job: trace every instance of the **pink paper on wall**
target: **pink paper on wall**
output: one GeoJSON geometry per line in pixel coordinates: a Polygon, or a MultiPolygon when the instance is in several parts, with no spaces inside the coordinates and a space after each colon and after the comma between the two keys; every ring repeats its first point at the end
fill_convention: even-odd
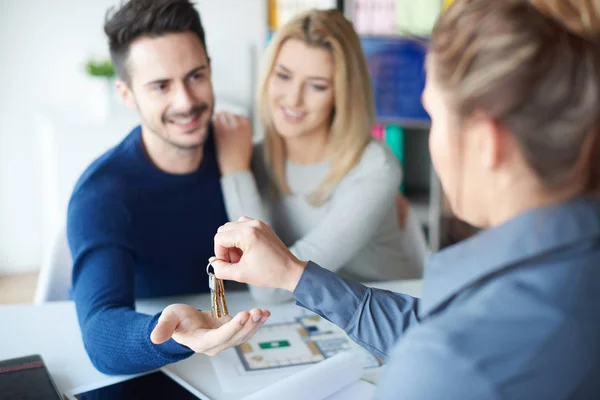
{"type": "Polygon", "coordinates": [[[396,4],[395,0],[374,0],[373,9],[373,33],[381,35],[393,35],[396,31],[396,17],[395,10],[396,4]]]}
{"type": "Polygon", "coordinates": [[[372,128],[372,136],[377,139],[377,140],[382,141],[384,137],[385,128],[384,125],[378,124],[372,128]]]}
{"type": "Polygon", "coordinates": [[[371,19],[369,13],[369,8],[370,6],[368,0],[354,0],[353,21],[355,29],[358,34],[369,34],[371,29],[371,19]]]}

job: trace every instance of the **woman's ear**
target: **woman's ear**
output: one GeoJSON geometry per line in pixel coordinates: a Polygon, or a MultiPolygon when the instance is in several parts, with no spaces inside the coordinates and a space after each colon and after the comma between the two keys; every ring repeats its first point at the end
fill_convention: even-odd
{"type": "Polygon", "coordinates": [[[477,111],[472,120],[472,131],[476,138],[476,150],[479,155],[480,162],[482,167],[489,170],[494,170],[507,158],[509,142],[511,138],[509,133],[502,124],[489,117],[487,113],[477,111]]]}

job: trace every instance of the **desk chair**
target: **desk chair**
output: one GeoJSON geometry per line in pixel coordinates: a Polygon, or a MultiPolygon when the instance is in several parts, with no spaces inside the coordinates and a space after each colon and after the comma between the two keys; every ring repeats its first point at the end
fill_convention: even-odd
{"type": "Polygon", "coordinates": [[[53,239],[49,252],[45,256],[40,271],[34,299],[34,303],[38,305],[47,302],[69,300],[69,290],[71,287],[71,276],[73,264],[71,255],[67,240],[66,231],[66,226],[62,226],[58,231],[53,239]]]}

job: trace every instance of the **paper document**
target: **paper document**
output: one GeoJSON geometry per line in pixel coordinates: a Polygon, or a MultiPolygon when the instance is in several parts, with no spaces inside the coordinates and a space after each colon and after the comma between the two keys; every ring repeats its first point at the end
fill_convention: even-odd
{"type": "Polygon", "coordinates": [[[348,400],[357,399],[366,400],[373,399],[374,393],[374,385],[360,381],[363,371],[360,359],[351,353],[340,353],[333,357],[303,370],[264,389],[244,398],[244,400],[303,400],[307,399],[318,400],[337,400],[341,399],[348,400]]]}
{"type": "Polygon", "coordinates": [[[363,349],[346,335],[344,331],[317,315],[300,316],[293,322],[266,325],[259,329],[249,342],[240,346],[236,347],[236,351],[246,371],[270,370],[286,367],[317,363],[344,351],[352,351],[360,355],[364,368],[376,368],[380,366],[380,360],[363,349]]]}
{"type": "Polygon", "coordinates": [[[369,382],[363,380],[359,380],[351,384],[344,389],[328,397],[326,400],[370,400],[375,398],[376,389],[375,385],[369,382]]]}
{"type": "Polygon", "coordinates": [[[272,311],[273,319],[258,330],[248,343],[223,352],[211,359],[219,383],[224,392],[249,391],[257,391],[268,387],[277,382],[327,361],[337,355],[343,353],[351,354],[358,362],[363,374],[378,374],[382,361],[351,340],[342,329],[317,315],[295,306],[288,306],[284,310],[272,311]]]}

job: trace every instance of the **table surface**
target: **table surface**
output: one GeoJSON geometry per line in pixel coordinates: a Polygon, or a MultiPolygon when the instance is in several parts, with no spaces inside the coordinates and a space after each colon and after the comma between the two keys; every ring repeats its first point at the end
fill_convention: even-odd
{"type": "MultiPolygon", "coordinates": [[[[84,348],[73,301],[65,301],[35,305],[29,304],[0,306],[0,320],[2,324],[0,331],[0,360],[35,354],[41,355],[59,389],[63,392],[80,386],[99,383],[109,383],[124,379],[124,376],[107,376],[97,371],[90,362],[84,348]]],[[[248,392],[224,392],[219,385],[209,357],[201,354],[197,354],[187,359],[173,364],[167,367],[190,384],[214,400],[238,399],[248,392]]],[[[207,294],[200,295],[144,300],[135,303],[137,311],[150,314],[160,312],[166,305],[174,303],[185,303],[204,310],[210,302],[207,294]]],[[[370,286],[408,294],[414,296],[420,296],[423,281],[417,280],[403,281],[379,282],[370,286]]],[[[226,296],[231,314],[257,306],[247,291],[230,292],[226,296]]],[[[290,304],[269,307],[261,303],[261,308],[271,309],[274,319],[287,308],[296,307],[290,304]]]]}

